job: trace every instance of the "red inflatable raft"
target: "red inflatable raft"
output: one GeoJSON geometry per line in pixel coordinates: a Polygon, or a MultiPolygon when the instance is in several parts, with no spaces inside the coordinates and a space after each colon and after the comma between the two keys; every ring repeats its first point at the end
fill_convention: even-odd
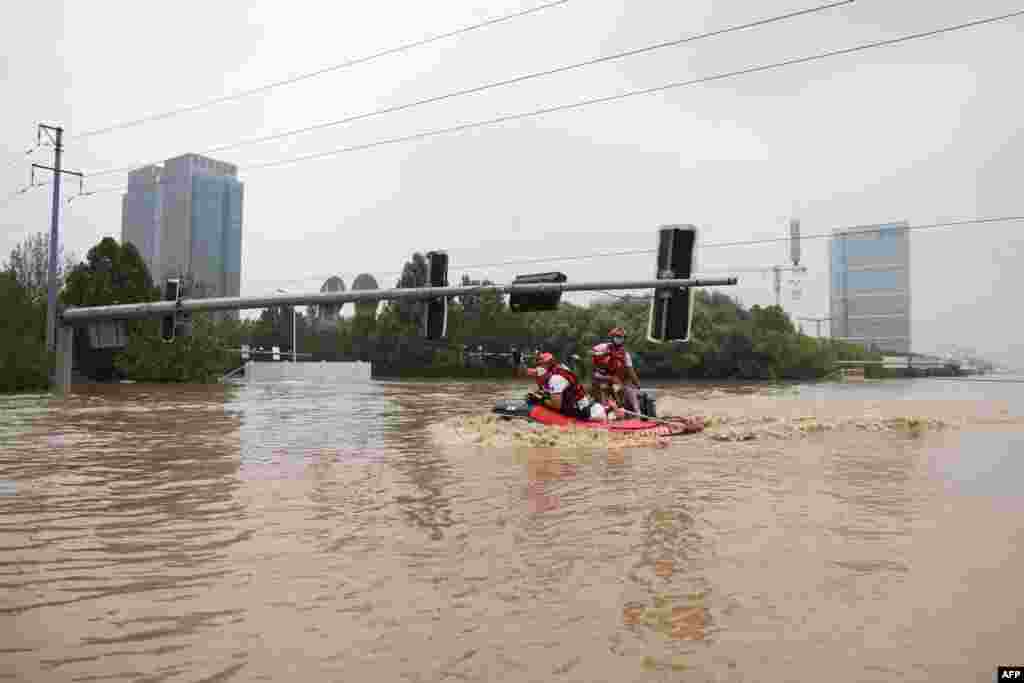
{"type": "Polygon", "coordinates": [[[703,419],[697,418],[666,420],[625,419],[608,422],[581,420],[569,417],[543,406],[517,399],[509,399],[499,402],[494,408],[494,413],[510,418],[522,418],[548,425],[564,428],[573,427],[606,430],[613,433],[654,435],[659,436],[676,436],[697,433],[704,429],[703,419]]]}

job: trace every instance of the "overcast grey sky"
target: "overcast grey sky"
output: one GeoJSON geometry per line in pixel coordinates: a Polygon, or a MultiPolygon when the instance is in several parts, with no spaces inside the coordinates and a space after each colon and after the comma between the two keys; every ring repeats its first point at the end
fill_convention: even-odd
{"type": "MultiPolygon", "coordinates": [[[[242,265],[242,294],[318,288],[327,275],[371,272],[386,286],[412,250],[449,249],[454,280],[461,264],[654,246],[656,227],[668,223],[695,223],[708,243],[785,235],[790,215],[800,217],[805,234],[856,225],[905,220],[915,224],[1024,213],[1021,196],[1023,19],[1017,19],[871,51],[438,137],[241,174],[246,185],[242,265]]],[[[69,135],[250,88],[538,4],[388,1],[349,3],[190,0],[176,3],[34,2],[0,24],[0,152],[14,155],[32,146],[37,122],[66,125],[69,135]]],[[[66,165],[85,172],[149,162],[615,52],[821,4],[805,0],[656,2],[652,0],[572,0],[565,5],[258,95],[145,125],[68,142],[66,165]]],[[[959,2],[859,0],[839,9],[305,135],[212,155],[245,166],[802,56],[1023,9],[1022,0],[959,2]]],[[[1024,365],[1024,327],[1018,314],[1024,222],[918,232],[912,236],[913,344],[924,353],[948,342],[1011,355],[1024,365]]],[[[61,228],[65,248],[81,255],[104,235],[120,237],[120,194],[115,192],[77,200],[65,209],[61,228]]],[[[49,190],[38,189],[0,208],[0,254],[49,223],[49,190]]],[[[827,241],[805,243],[803,298],[784,304],[794,316],[828,314],[827,241]]],[[[784,263],[789,249],[783,244],[700,250],[699,269],[746,268],[784,263]]],[[[651,276],[652,255],[569,262],[560,268],[572,278],[651,276]]],[[[740,286],[727,289],[747,304],[774,302],[770,277],[743,273],[740,286]]],[[[0,198],[26,184],[28,165],[0,156],[0,198]]],[[[558,265],[477,269],[469,274],[501,280],[558,265]]],[[[118,185],[123,174],[91,180],[86,189],[118,185]]]]}

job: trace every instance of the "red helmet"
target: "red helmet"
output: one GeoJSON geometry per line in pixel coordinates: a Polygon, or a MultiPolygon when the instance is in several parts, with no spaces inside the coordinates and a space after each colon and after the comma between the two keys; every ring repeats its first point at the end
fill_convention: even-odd
{"type": "Polygon", "coordinates": [[[536,357],[536,361],[538,365],[547,365],[555,362],[555,358],[553,354],[549,352],[539,352],[536,357]]]}
{"type": "Polygon", "coordinates": [[[621,327],[614,327],[608,332],[608,336],[611,337],[619,336],[623,337],[627,336],[625,330],[621,327]]]}

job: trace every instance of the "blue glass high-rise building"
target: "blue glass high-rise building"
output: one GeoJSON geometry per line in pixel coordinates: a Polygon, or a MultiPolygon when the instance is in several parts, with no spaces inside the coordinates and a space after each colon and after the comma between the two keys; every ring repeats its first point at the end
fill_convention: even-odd
{"type": "Polygon", "coordinates": [[[186,282],[189,297],[239,296],[240,291],[243,185],[237,178],[237,169],[234,165],[194,154],[188,154],[165,161],[162,167],[151,165],[130,174],[128,190],[123,199],[122,242],[132,241],[142,254],[156,282],[177,276],[186,282]]]}
{"type": "Polygon", "coordinates": [[[908,224],[903,222],[836,231],[830,244],[831,307],[832,336],[890,353],[911,353],[911,298],[908,224]]]}

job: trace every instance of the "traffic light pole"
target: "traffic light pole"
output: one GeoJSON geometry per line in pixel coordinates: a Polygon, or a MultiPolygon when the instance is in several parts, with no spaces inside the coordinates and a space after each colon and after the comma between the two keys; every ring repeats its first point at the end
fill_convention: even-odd
{"type": "MultiPolygon", "coordinates": [[[[165,339],[173,340],[173,328],[179,316],[202,312],[281,307],[301,305],[334,306],[349,303],[386,301],[425,301],[423,335],[429,339],[444,337],[447,317],[447,300],[452,297],[477,296],[490,293],[510,295],[509,310],[522,313],[555,310],[563,292],[653,289],[655,295],[651,301],[648,325],[648,339],[657,342],[685,342],[689,340],[693,311],[694,289],[703,287],[736,285],[738,281],[735,276],[693,277],[697,228],[692,225],[668,225],[658,229],[657,279],[611,281],[567,282],[564,273],[546,273],[518,276],[514,283],[447,287],[447,255],[443,252],[429,252],[428,259],[430,287],[422,287],[297,294],[285,293],[270,296],[178,299],[177,283],[169,282],[165,301],[65,309],[60,318],[62,340],[66,336],[68,343],[62,345],[62,368],[71,368],[72,326],[92,321],[163,318],[172,331],[165,339]]],[[[56,391],[63,393],[69,390],[70,373],[64,373],[56,391]]],[[[293,361],[296,356],[293,318],[293,361]]]]}
{"type": "Polygon", "coordinates": [[[516,294],[643,289],[664,290],[736,285],[738,281],[736,277],[702,278],[544,283],[442,287],[402,288],[244,297],[199,298],[129,304],[89,307],[70,307],[64,310],[61,317],[61,324],[77,324],[94,320],[119,320],[158,318],[180,311],[188,313],[265,308],[298,305],[325,305],[390,300],[423,301],[445,297],[455,297],[486,294],[516,294]]]}

